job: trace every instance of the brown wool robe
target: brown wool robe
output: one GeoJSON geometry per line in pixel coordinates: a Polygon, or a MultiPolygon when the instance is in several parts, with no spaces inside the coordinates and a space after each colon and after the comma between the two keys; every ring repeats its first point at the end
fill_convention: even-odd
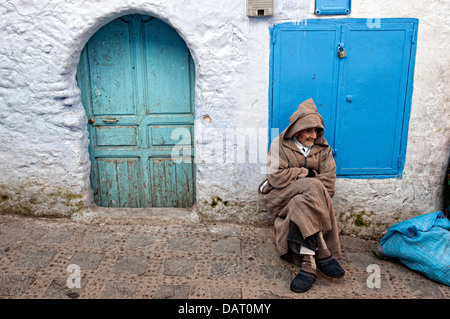
{"type": "Polygon", "coordinates": [[[289,118],[290,125],[272,142],[268,157],[268,183],[261,191],[259,186],[258,192],[266,207],[274,216],[274,235],[277,248],[280,256],[286,255],[288,251],[288,235],[290,227],[290,221],[294,222],[299,228],[304,238],[308,237],[322,231],[325,241],[330,252],[335,256],[340,256],[341,250],[336,219],[332,199],[336,177],[336,167],[331,148],[324,137],[324,122],[311,98],[300,104],[297,111],[289,118]],[[317,127],[317,137],[311,150],[306,158],[299,150],[292,140],[292,136],[299,131],[313,127],[317,127]],[[306,177],[309,167],[317,172],[315,177],[306,177]]]}

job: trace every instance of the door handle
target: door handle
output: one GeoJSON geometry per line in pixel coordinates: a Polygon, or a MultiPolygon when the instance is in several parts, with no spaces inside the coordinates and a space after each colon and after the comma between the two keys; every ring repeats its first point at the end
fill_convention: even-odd
{"type": "Polygon", "coordinates": [[[106,119],[102,120],[104,123],[109,124],[113,124],[118,122],[120,120],[116,119],[106,119]]]}
{"type": "Polygon", "coordinates": [[[348,102],[352,102],[352,95],[347,95],[346,98],[347,103],[348,102]]]}

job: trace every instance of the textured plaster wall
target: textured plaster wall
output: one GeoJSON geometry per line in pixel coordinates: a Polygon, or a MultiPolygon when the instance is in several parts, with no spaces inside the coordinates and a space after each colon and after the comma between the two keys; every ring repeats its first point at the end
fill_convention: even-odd
{"type": "MultiPolygon", "coordinates": [[[[256,193],[257,186],[264,178],[265,154],[267,147],[270,39],[269,28],[275,24],[290,21],[301,23],[305,18],[314,18],[314,0],[275,0],[274,16],[267,18],[248,18],[245,11],[246,1],[190,0],[5,0],[0,3],[0,124],[0,210],[35,215],[67,216],[87,210],[94,205],[89,180],[90,165],[88,147],[87,120],[75,78],[80,53],[86,42],[100,27],[122,15],[136,13],[154,16],[173,26],[186,41],[196,63],[195,131],[197,194],[196,212],[209,219],[257,223],[270,222],[271,218],[262,208],[256,193]],[[243,136],[250,144],[238,139],[243,136]]],[[[449,3],[442,1],[376,1],[354,0],[350,18],[412,17],[420,19],[413,96],[405,168],[401,179],[363,180],[339,179],[336,185],[335,207],[343,232],[369,237],[378,236],[389,224],[420,214],[441,209],[443,177],[449,154],[450,129],[448,95],[449,86],[448,39],[450,31],[448,20],[449,3]]]]}

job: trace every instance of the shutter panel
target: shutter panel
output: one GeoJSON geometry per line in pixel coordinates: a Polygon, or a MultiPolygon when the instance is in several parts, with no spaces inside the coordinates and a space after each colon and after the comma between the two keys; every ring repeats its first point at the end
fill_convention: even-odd
{"type": "Polygon", "coordinates": [[[339,40],[339,27],[335,25],[326,25],[309,22],[305,25],[290,25],[274,30],[275,34],[273,76],[273,107],[271,128],[279,128],[280,134],[289,124],[288,119],[297,108],[300,103],[312,97],[325,123],[325,137],[332,146],[334,135],[334,124],[338,75],[338,61],[336,53],[336,44],[339,40]]]}
{"type": "Polygon", "coordinates": [[[406,88],[408,75],[409,58],[411,49],[410,33],[413,24],[393,24],[381,23],[380,28],[372,29],[365,24],[350,24],[345,26],[344,40],[347,56],[342,62],[343,81],[338,100],[336,139],[336,147],[339,152],[336,158],[338,169],[336,174],[345,175],[398,174],[398,157],[400,151],[406,88]]]}

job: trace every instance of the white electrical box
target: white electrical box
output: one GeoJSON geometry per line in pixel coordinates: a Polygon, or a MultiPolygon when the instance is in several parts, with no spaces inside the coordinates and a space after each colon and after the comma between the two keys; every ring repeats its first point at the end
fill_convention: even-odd
{"type": "Polygon", "coordinates": [[[272,16],[273,14],[274,1],[272,0],[247,0],[247,16],[252,17],[261,17],[272,16]]]}

